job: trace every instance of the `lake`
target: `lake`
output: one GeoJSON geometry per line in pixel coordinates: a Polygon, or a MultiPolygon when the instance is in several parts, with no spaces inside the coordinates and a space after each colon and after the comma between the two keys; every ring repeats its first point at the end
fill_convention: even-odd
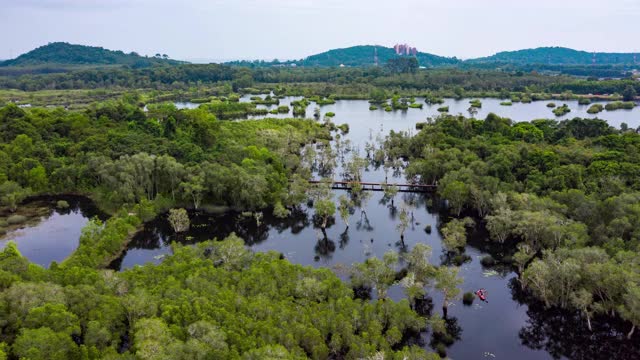
{"type": "Polygon", "coordinates": [[[14,241],[22,255],[32,262],[48,268],[52,261],[60,262],[70,255],[78,246],[81,231],[91,217],[97,216],[104,221],[108,217],[103,213],[88,199],[78,196],[46,196],[32,199],[18,208],[18,214],[24,214],[29,220],[18,228],[9,232],[0,238],[0,249],[4,248],[9,241],[14,241]],[[70,207],[64,209],[55,207],[58,200],[65,200],[70,207]]]}

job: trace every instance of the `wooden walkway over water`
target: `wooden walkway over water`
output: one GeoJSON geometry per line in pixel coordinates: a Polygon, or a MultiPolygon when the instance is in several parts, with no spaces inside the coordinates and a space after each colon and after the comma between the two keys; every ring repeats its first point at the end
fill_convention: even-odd
{"type": "MultiPolygon", "coordinates": [[[[437,185],[411,184],[393,184],[391,183],[387,184],[383,183],[367,182],[332,181],[332,189],[351,190],[353,184],[360,184],[363,190],[372,191],[384,191],[384,186],[396,186],[399,192],[424,192],[422,193],[435,192],[437,189],[437,185]]],[[[323,183],[322,181],[314,180],[310,180],[309,183],[312,184],[319,184],[323,183]]]]}

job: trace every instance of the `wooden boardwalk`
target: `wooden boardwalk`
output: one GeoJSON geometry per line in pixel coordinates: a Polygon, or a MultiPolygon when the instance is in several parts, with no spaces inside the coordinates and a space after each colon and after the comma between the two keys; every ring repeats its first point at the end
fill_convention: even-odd
{"type": "MultiPolygon", "coordinates": [[[[386,186],[391,186],[395,185],[398,189],[399,192],[424,192],[424,193],[436,191],[438,185],[410,184],[394,184],[390,183],[386,186]]],[[[365,182],[359,182],[360,186],[361,184],[363,190],[372,191],[384,191],[385,183],[365,182]]],[[[338,181],[332,181],[332,188],[337,189],[350,190],[353,184],[358,182],[338,181]]],[[[321,184],[323,181],[314,180],[310,180],[309,183],[312,184],[321,184]]]]}

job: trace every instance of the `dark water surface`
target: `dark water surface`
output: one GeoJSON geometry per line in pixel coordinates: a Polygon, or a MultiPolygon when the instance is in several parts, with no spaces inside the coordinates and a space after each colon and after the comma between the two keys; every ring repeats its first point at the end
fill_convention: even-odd
{"type": "Polygon", "coordinates": [[[105,214],[99,211],[92,201],[86,198],[77,196],[57,196],[53,197],[39,197],[25,205],[21,206],[22,210],[36,214],[30,221],[0,238],[0,249],[4,248],[10,239],[16,243],[17,247],[22,254],[32,262],[48,268],[52,261],[60,262],[70,255],[78,246],[81,231],[91,217],[97,216],[103,220],[107,218],[105,214]],[[58,200],[65,200],[70,206],[65,209],[59,209],[55,207],[58,200]]]}

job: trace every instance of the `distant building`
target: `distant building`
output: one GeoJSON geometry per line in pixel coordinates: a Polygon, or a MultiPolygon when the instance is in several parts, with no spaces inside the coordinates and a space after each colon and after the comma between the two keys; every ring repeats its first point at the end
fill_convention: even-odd
{"type": "Polygon", "coordinates": [[[417,54],[417,49],[406,44],[397,44],[392,48],[394,48],[396,55],[405,56],[416,56],[417,54]]]}

